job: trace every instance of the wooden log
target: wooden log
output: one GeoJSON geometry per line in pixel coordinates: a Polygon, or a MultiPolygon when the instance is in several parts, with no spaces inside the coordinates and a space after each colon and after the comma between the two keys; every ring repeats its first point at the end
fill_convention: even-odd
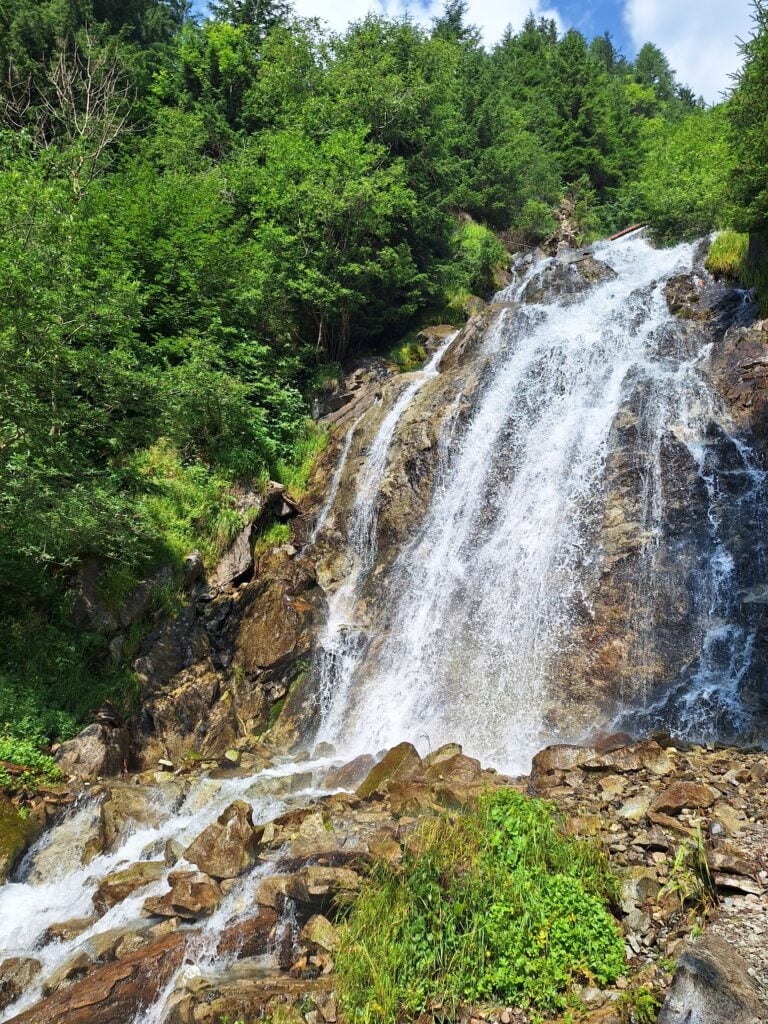
{"type": "Polygon", "coordinates": [[[608,240],[611,241],[617,240],[622,237],[635,231],[647,226],[646,222],[633,225],[622,230],[611,236],[608,240]]]}

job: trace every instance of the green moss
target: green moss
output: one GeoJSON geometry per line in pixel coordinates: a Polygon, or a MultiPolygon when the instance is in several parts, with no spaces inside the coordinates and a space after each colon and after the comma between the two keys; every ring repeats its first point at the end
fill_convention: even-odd
{"type": "Polygon", "coordinates": [[[386,357],[389,361],[396,364],[402,372],[408,372],[418,369],[426,361],[428,353],[423,343],[415,332],[398,343],[387,352],[386,357]]]}
{"type": "Polygon", "coordinates": [[[590,844],[564,834],[553,806],[507,789],[481,798],[478,810],[460,817],[442,816],[425,825],[399,870],[381,862],[364,884],[341,931],[341,945],[336,959],[339,998],[348,1020],[384,1024],[414,1019],[437,1006],[450,1018],[460,1004],[481,1001],[518,1005],[546,1013],[567,1007],[573,983],[612,984],[625,969],[623,941],[608,906],[616,897],[616,884],[601,853],[590,844]]]}

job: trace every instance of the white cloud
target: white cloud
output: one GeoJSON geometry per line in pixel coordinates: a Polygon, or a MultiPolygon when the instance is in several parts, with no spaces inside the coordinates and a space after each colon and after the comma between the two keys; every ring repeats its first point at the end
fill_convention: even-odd
{"type": "MultiPolygon", "coordinates": [[[[413,19],[428,26],[433,18],[439,15],[443,8],[443,0],[429,0],[425,3],[411,2],[404,0],[295,0],[294,7],[299,16],[321,18],[337,31],[343,30],[349,22],[363,18],[370,12],[398,17],[408,12],[413,19]]],[[[554,17],[561,27],[562,22],[557,12],[538,0],[468,0],[468,22],[481,27],[486,44],[493,44],[500,38],[509,23],[519,29],[531,9],[538,16],[554,17]]]]}
{"type": "Polygon", "coordinates": [[[752,7],[748,0],[626,0],[624,18],[633,41],[637,47],[649,41],[653,42],[665,52],[680,81],[687,84],[709,102],[715,102],[730,85],[729,74],[738,69],[740,61],[735,38],[749,36],[752,23],[750,15],[752,7]]]}

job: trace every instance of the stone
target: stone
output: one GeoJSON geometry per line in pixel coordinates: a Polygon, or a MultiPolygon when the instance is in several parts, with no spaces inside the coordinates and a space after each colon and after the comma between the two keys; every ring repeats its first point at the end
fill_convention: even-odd
{"type": "Polygon", "coordinates": [[[198,871],[178,870],[167,875],[170,891],[162,896],[148,897],[144,902],[142,913],[148,916],[179,917],[185,920],[195,920],[211,915],[222,899],[222,892],[218,883],[205,873],[198,871]]]}
{"type": "Polygon", "coordinates": [[[101,879],[93,898],[94,905],[97,911],[102,914],[122,901],[128,896],[146,886],[161,879],[166,869],[165,863],[161,862],[142,861],[120,870],[109,874],[101,879]]]}
{"type": "Polygon", "coordinates": [[[324,785],[329,789],[335,789],[353,791],[368,774],[375,764],[375,758],[371,755],[363,754],[344,765],[330,770],[325,776],[324,785]]]}
{"type": "Polygon", "coordinates": [[[204,564],[201,552],[195,549],[185,557],[182,567],[182,575],[183,585],[186,590],[191,589],[197,581],[201,579],[204,573],[204,564]]]}
{"type": "Polygon", "coordinates": [[[311,917],[300,931],[299,936],[299,944],[317,947],[331,953],[337,949],[339,942],[339,936],[338,931],[335,927],[325,916],[317,914],[311,917]]]}
{"type": "Polygon", "coordinates": [[[686,950],[678,961],[670,990],[657,1018],[657,1024],[759,1024],[766,1019],[766,1010],[759,998],[757,987],[735,948],[717,936],[707,933],[686,950]]]}
{"type": "Polygon", "coordinates": [[[357,873],[348,868],[316,867],[308,867],[292,875],[272,876],[265,879],[260,884],[256,894],[257,905],[279,910],[287,897],[307,906],[313,913],[324,914],[332,908],[337,897],[353,895],[359,891],[360,879],[357,873]]]}
{"type": "Polygon", "coordinates": [[[91,967],[93,963],[92,957],[86,951],[77,951],[45,978],[43,985],[43,992],[46,996],[57,991],[75,979],[85,974],[91,967]]]}
{"type": "Polygon", "coordinates": [[[251,806],[243,801],[238,800],[225,809],[216,822],[205,829],[190,845],[184,853],[185,859],[213,878],[220,880],[227,878],[235,878],[254,867],[260,840],[264,830],[254,830],[251,806]]]}
{"type": "Polygon", "coordinates": [[[235,749],[227,749],[224,754],[224,759],[232,765],[234,766],[238,766],[241,759],[241,752],[235,749]]]}
{"type": "Polygon", "coordinates": [[[364,781],[357,789],[357,795],[362,798],[366,798],[386,787],[390,782],[407,780],[418,774],[422,767],[422,761],[418,753],[412,744],[405,742],[390,749],[378,764],[373,767],[364,781]]]}
{"type": "Polygon", "coordinates": [[[88,917],[69,919],[69,920],[51,925],[44,933],[40,940],[43,945],[53,942],[67,942],[81,934],[92,926],[98,919],[97,915],[93,915],[88,917]]]}
{"type": "Polygon", "coordinates": [[[126,726],[112,727],[104,723],[94,722],[72,739],[62,744],[54,757],[57,765],[64,775],[82,781],[118,775],[125,770],[129,753],[130,739],[126,726]]]}
{"type": "Polygon", "coordinates": [[[656,775],[662,776],[673,771],[674,763],[669,754],[655,741],[644,741],[601,753],[583,763],[584,768],[590,770],[608,770],[624,773],[647,770],[656,775]]]}
{"type": "Polygon", "coordinates": [[[0,962],[0,1013],[18,999],[29,986],[35,981],[41,970],[41,965],[38,960],[28,957],[13,957],[0,962]]]}
{"type": "Polygon", "coordinates": [[[15,864],[38,837],[41,831],[41,821],[35,816],[22,817],[13,803],[0,792],[0,885],[6,882],[15,864]]]}
{"type": "Polygon", "coordinates": [[[531,777],[534,781],[549,773],[565,771],[581,766],[595,756],[596,752],[595,748],[564,744],[548,746],[534,756],[532,764],[531,777]]]}
{"type": "Polygon", "coordinates": [[[429,782],[441,782],[449,784],[470,785],[476,782],[482,774],[480,762],[461,753],[456,753],[449,757],[435,762],[427,769],[425,776],[429,782]]]}
{"type": "Polygon", "coordinates": [[[172,867],[184,856],[185,848],[175,839],[171,838],[167,840],[164,849],[164,862],[167,866],[172,867]]]}
{"type": "Polygon", "coordinates": [[[697,783],[680,781],[673,783],[652,801],[651,809],[656,812],[672,814],[678,814],[683,808],[705,809],[713,805],[718,796],[717,792],[708,786],[697,783]]]}
{"type": "Polygon", "coordinates": [[[326,822],[320,812],[315,812],[305,817],[299,826],[298,835],[291,845],[291,856],[297,858],[314,857],[336,851],[339,844],[332,825],[326,822]]]}
{"type": "Polygon", "coordinates": [[[242,529],[220,561],[210,578],[211,585],[218,589],[222,589],[230,587],[249,578],[253,574],[254,563],[252,537],[253,531],[253,523],[249,523],[242,529]]]}
{"type": "Polygon", "coordinates": [[[645,818],[650,806],[651,802],[650,796],[644,795],[639,795],[629,799],[622,804],[617,813],[620,818],[634,822],[640,822],[645,818]]]}
{"type": "Polygon", "coordinates": [[[463,752],[461,745],[456,743],[448,743],[427,755],[423,760],[424,767],[427,768],[446,760],[457,754],[462,754],[463,752]]]}

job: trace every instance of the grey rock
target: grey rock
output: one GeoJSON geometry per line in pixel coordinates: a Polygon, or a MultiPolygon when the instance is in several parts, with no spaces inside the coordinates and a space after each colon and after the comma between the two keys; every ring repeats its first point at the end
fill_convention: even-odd
{"type": "Polygon", "coordinates": [[[81,780],[117,775],[122,772],[129,754],[129,733],[126,727],[111,727],[105,723],[95,722],[84,729],[75,737],[61,746],[55,756],[59,768],[66,775],[81,780]]]}
{"type": "Polygon", "coordinates": [[[765,1024],[766,1010],[759,997],[757,988],[737,950],[723,939],[706,933],[696,944],[688,948],[679,959],[672,985],[658,1017],[657,1024],[765,1024]]]}

